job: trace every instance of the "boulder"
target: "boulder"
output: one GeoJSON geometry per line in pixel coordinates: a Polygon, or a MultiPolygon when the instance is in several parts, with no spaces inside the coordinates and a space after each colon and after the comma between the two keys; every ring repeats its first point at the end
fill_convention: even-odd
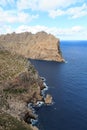
{"type": "Polygon", "coordinates": [[[52,96],[49,94],[47,94],[45,99],[43,100],[45,100],[45,104],[52,104],[52,96]]]}

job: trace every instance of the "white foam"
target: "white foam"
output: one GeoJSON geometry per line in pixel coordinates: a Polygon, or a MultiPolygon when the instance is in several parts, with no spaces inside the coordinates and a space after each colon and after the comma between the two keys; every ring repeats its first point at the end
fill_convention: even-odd
{"type": "Polygon", "coordinates": [[[43,101],[38,101],[36,104],[37,107],[41,107],[44,103],[43,101]]]}
{"type": "Polygon", "coordinates": [[[65,63],[68,63],[68,61],[65,61],[65,63]]]}
{"type": "Polygon", "coordinates": [[[39,77],[45,82],[47,80],[43,77],[39,77]]]}
{"type": "Polygon", "coordinates": [[[32,125],[36,125],[38,121],[38,119],[32,119],[30,120],[32,125]]]}
{"type": "Polygon", "coordinates": [[[43,90],[45,91],[48,90],[48,87],[44,81],[43,84],[45,87],[43,90]]]}

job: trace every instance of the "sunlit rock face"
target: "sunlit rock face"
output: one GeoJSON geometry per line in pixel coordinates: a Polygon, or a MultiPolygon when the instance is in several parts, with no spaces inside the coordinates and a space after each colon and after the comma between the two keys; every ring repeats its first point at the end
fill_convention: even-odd
{"type": "Polygon", "coordinates": [[[1,45],[6,49],[19,54],[24,56],[28,58],[34,59],[47,60],[52,61],[56,61],[61,62],[65,60],[62,58],[62,54],[60,48],[60,43],[59,39],[52,35],[42,31],[43,32],[39,32],[35,34],[29,33],[31,32],[26,32],[18,34],[14,33],[5,35],[1,35],[0,38],[0,45],[1,45]]]}

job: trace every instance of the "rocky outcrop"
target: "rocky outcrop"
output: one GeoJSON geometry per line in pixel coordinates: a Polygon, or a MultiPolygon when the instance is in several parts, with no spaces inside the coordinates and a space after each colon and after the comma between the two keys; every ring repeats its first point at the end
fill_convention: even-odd
{"type": "Polygon", "coordinates": [[[43,100],[45,100],[45,104],[52,104],[52,96],[48,94],[47,94],[45,99],[43,100]]]}
{"type": "Polygon", "coordinates": [[[59,39],[54,37],[53,35],[49,34],[48,34],[45,32],[39,32],[35,34],[29,33],[30,32],[27,32],[18,34],[14,33],[5,35],[1,35],[0,38],[0,45],[6,49],[24,56],[28,58],[34,59],[47,60],[54,61],[58,61],[60,62],[65,60],[62,58],[62,54],[60,48],[60,43],[59,39]]]}

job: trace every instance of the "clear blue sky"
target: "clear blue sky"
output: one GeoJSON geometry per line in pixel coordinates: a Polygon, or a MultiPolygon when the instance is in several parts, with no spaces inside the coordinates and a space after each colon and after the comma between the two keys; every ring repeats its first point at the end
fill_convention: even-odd
{"type": "Polygon", "coordinates": [[[21,32],[28,31],[34,33],[35,33],[42,30],[53,34],[62,40],[87,40],[87,0],[0,0],[0,34],[7,33],[15,32],[19,33],[21,32]]]}

